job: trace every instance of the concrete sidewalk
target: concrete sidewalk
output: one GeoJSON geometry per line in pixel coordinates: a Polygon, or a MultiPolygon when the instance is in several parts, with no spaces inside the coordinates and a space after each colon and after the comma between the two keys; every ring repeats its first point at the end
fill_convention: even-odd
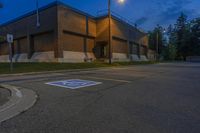
{"type": "Polygon", "coordinates": [[[0,107],[0,124],[5,121],[27,110],[34,105],[37,99],[37,96],[35,92],[31,90],[22,88],[15,87],[15,86],[8,85],[2,84],[4,85],[0,85],[1,88],[0,89],[1,98],[0,99],[1,102],[0,107]]]}

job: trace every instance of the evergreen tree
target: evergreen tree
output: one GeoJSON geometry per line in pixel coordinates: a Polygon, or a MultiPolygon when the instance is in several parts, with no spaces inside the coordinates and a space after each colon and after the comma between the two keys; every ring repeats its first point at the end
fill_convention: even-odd
{"type": "Polygon", "coordinates": [[[200,56],[200,18],[197,18],[191,21],[191,48],[192,48],[190,52],[191,57],[192,56],[196,56],[196,55],[200,56]]]}
{"type": "Polygon", "coordinates": [[[172,25],[168,25],[170,26],[167,28],[167,33],[169,40],[169,42],[167,43],[174,45],[176,45],[176,41],[177,39],[175,30],[173,26],[172,25]]]}
{"type": "Polygon", "coordinates": [[[176,40],[176,44],[175,42],[177,49],[177,54],[178,58],[181,58],[185,60],[187,56],[189,53],[188,54],[188,49],[190,46],[190,26],[187,22],[187,16],[185,14],[181,13],[180,17],[178,18],[176,23],[175,26],[176,40]]]}
{"type": "Polygon", "coordinates": [[[148,42],[149,46],[149,49],[154,50],[156,50],[156,41],[155,37],[154,32],[150,31],[148,32],[149,36],[149,44],[148,42]]]}
{"type": "Polygon", "coordinates": [[[158,32],[159,38],[159,53],[163,52],[162,53],[163,57],[167,60],[173,60],[176,55],[177,60],[178,59],[186,59],[187,56],[200,56],[200,18],[197,18],[189,22],[187,20],[187,16],[182,13],[181,14],[177,20],[176,24],[173,26],[174,25],[169,25],[169,27],[167,29],[168,41],[166,47],[163,47],[165,42],[166,42],[163,36],[162,31],[163,30],[162,27],[158,26],[151,32],[150,37],[150,46],[154,48],[155,51],[156,49],[156,35],[158,32]],[[163,39],[163,41],[160,40],[163,39]]]}
{"type": "Polygon", "coordinates": [[[163,56],[165,60],[175,60],[176,58],[177,51],[176,46],[172,44],[168,44],[164,49],[163,52],[163,56]]]}
{"type": "Polygon", "coordinates": [[[154,30],[149,32],[149,48],[153,50],[157,51],[157,47],[158,47],[158,51],[160,55],[162,53],[162,51],[164,44],[165,38],[164,40],[163,33],[163,28],[159,25],[157,25],[154,29],[154,30]]]}

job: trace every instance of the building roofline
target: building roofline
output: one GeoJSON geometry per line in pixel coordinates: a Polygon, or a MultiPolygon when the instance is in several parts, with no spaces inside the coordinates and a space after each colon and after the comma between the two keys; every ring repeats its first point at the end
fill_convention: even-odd
{"type": "MultiPolygon", "coordinates": [[[[74,11],[75,12],[76,12],[85,16],[87,16],[91,18],[95,18],[96,17],[85,12],[75,8],[71,6],[59,1],[54,1],[56,2],[52,2],[44,6],[39,8],[39,12],[46,10],[55,6],[59,6],[60,5],[70,9],[74,11]]],[[[4,23],[0,24],[0,27],[8,25],[12,23],[20,20],[26,17],[28,17],[37,13],[37,10],[32,10],[34,11],[31,11],[27,13],[16,18],[10,20],[4,23]]]]}
{"type": "MultiPolygon", "coordinates": [[[[102,18],[104,18],[108,16],[107,14],[105,15],[100,16],[96,16],[96,17],[90,14],[85,12],[73,7],[58,0],[59,1],[52,2],[48,4],[45,6],[39,8],[39,10],[40,12],[46,10],[55,6],[59,6],[60,5],[70,9],[75,12],[82,15],[89,17],[96,20],[102,18]]],[[[0,24],[0,27],[2,27],[18,21],[26,17],[28,17],[37,13],[37,10],[32,10],[34,11],[31,11],[25,14],[13,19],[6,22],[2,24],[0,24]]],[[[146,32],[145,32],[140,29],[139,29],[125,21],[116,16],[112,14],[112,18],[114,18],[116,20],[126,24],[134,28],[140,32],[146,34],[146,32]]]]}
{"type": "MultiPolygon", "coordinates": [[[[148,34],[146,32],[142,30],[131,24],[130,24],[127,22],[114,15],[112,15],[112,18],[127,25],[131,27],[144,34],[148,34]]],[[[109,16],[107,15],[102,15],[97,17],[96,16],[96,20],[103,18],[105,18],[109,16]]]]}
{"type": "Polygon", "coordinates": [[[78,9],[71,6],[62,2],[58,1],[54,3],[57,3],[57,5],[60,5],[68,8],[74,11],[75,12],[88,17],[95,19],[96,17],[90,14],[78,9]]]}

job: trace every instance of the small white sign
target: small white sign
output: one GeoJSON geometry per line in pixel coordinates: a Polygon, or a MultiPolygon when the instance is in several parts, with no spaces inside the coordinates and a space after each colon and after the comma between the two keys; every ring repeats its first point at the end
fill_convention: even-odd
{"type": "Polygon", "coordinates": [[[72,79],[70,80],[58,81],[46,83],[46,84],[55,86],[67,88],[72,89],[76,89],[86,87],[97,85],[102,83],[100,82],[91,81],[85,80],[76,79],[72,79]]]}
{"type": "Polygon", "coordinates": [[[7,34],[7,42],[9,43],[13,43],[13,35],[11,34],[7,34]]]}

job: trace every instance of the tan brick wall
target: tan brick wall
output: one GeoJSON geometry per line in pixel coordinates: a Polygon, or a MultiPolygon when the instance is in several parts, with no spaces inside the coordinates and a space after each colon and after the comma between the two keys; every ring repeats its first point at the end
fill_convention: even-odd
{"type": "Polygon", "coordinates": [[[127,40],[128,38],[128,26],[114,19],[112,19],[112,35],[116,37],[120,37],[119,38],[127,40]]]}
{"type": "Polygon", "coordinates": [[[33,37],[34,43],[34,51],[37,52],[41,52],[54,51],[54,34],[52,33],[46,33],[38,35],[37,35],[33,37]]]}
{"type": "Polygon", "coordinates": [[[84,41],[83,37],[76,36],[67,34],[64,34],[62,42],[63,44],[63,50],[66,51],[70,51],[81,52],[85,51],[83,49],[84,45],[84,41]]]}
{"type": "MultiPolygon", "coordinates": [[[[113,38],[112,42],[113,52],[128,53],[128,43],[125,41],[129,41],[146,46],[148,45],[148,39],[147,35],[143,33],[137,29],[121,21],[117,20],[114,18],[113,18],[111,23],[112,27],[112,36],[120,39],[124,41],[114,40],[113,38]],[[123,42],[123,46],[122,44],[123,42]]],[[[108,30],[109,32],[108,25],[108,19],[106,16],[105,18],[101,18],[98,20],[97,21],[97,37],[96,41],[108,41],[108,30]]],[[[140,46],[133,45],[132,53],[137,54],[137,53],[139,54],[138,48],[136,48],[140,46]]]]}
{"type": "Polygon", "coordinates": [[[86,40],[86,44],[87,44],[86,48],[87,52],[93,52],[94,45],[95,43],[95,39],[92,39],[88,38],[87,36],[93,37],[95,38],[96,36],[97,29],[96,26],[96,22],[95,20],[91,18],[86,16],[82,14],[80,14],[68,8],[63,6],[59,6],[58,9],[58,26],[59,24],[58,31],[58,39],[59,37],[58,43],[60,52],[61,54],[64,50],[65,51],[84,52],[84,37],[86,40]],[[87,31],[87,27],[88,25],[88,29],[87,31]],[[87,33],[88,30],[88,35],[87,33]]]}
{"type": "Polygon", "coordinates": [[[59,18],[59,25],[61,29],[61,30],[65,30],[74,32],[84,34],[86,34],[86,17],[77,13],[73,12],[71,9],[61,6],[59,6],[59,10],[58,14],[59,18]]]}
{"type": "Polygon", "coordinates": [[[93,49],[95,45],[95,40],[93,39],[87,39],[87,52],[93,52],[93,49]]]}
{"type": "MultiPolygon", "coordinates": [[[[82,14],[73,11],[73,10],[63,6],[58,6],[58,21],[59,27],[59,31],[61,34],[63,30],[70,31],[76,33],[83,34],[81,35],[86,35],[87,31],[86,27],[87,21],[86,16],[82,14]]],[[[88,17],[88,34],[91,36],[96,37],[96,23],[95,19],[88,17]]]]}
{"type": "Polygon", "coordinates": [[[7,33],[10,33],[14,35],[14,39],[16,40],[14,44],[14,54],[18,53],[16,52],[22,53],[26,53],[30,56],[33,55],[32,51],[36,52],[40,52],[47,51],[51,50],[52,51],[56,50],[57,40],[57,7],[55,6],[50,8],[49,8],[39,12],[40,18],[40,27],[36,27],[36,14],[29,16],[25,17],[14,22],[3,26],[4,27],[0,27],[0,35],[6,36],[7,33]],[[50,32],[50,31],[55,33],[54,36],[47,36],[43,35],[40,37],[41,34],[48,32],[50,32]],[[28,36],[35,37],[35,42],[31,40],[26,39],[30,37],[28,36]],[[17,43],[17,39],[19,43],[18,45],[17,43]]]}
{"type": "Polygon", "coordinates": [[[41,12],[40,13],[40,22],[41,26],[40,28],[36,27],[36,14],[34,15],[29,16],[12,23],[2,27],[0,27],[0,35],[4,35],[4,36],[8,33],[10,33],[14,35],[14,38],[17,38],[27,36],[28,32],[30,34],[36,34],[42,32],[53,30],[55,30],[57,27],[57,20],[56,22],[57,14],[57,10],[56,6],[51,8],[50,8],[41,12]]]}
{"type": "Polygon", "coordinates": [[[112,42],[113,46],[112,44],[113,52],[114,53],[128,53],[128,47],[127,42],[116,40],[114,39],[112,42]]]}
{"type": "Polygon", "coordinates": [[[8,44],[6,43],[1,43],[0,46],[0,55],[8,55],[9,53],[8,44]]]}
{"type": "Polygon", "coordinates": [[[96,21],[92,20],[94,19],[89,19],[88,21],[89,35],[92,36],[96,37],[97,30],[95,29],[97,29],[96,25],[96,21]]]}
{"type": "Polygon", "coordinates": [[[28,49],[27,38],[21,38],[19,39],[14,41],[13,48],[14,46],[14,54],[28,53],[28,49]]]}
{"type": "Polygon", "coordinates": [[[108,18],[101,18],[103,19],[98,19],[97,22],[97,36],[96,41],[107,41],[108,39],[108,18]]]}
{"type": "MultiPolygon", "coordinates": [[[[63,50],[66,51],[84,52],[84,38],[86,39],[87,47],[87,52],[92,52],[96,42],[106,42],[103,44],[107,44],[108,38],[108,17],[101,18],[95,19],[89,16],[88,21],[88,31],[87,28],[87,16],[84,14],[78,13],[72,9],[63,6],[62,4],[57,7],[55,6],[42,11],[40,13],[40,17],[41,27],[39,28],[36,27],[36,15],[29,16],[6,26],[0,28],[0,35],[4,35],[8,32],[14,34],[15,40],[18,40],[19,44],[15,41],[14,48],[16,54],[18,50],[21,53],[31,53],[29,48],[29,44],[33,44],[33,50],[31,51],[40,52],[55,51],[55,58],[63,58],[63,50]],[[32,36],[32,40],[26,39],[32,36]],[[47,34],[47,32],[52,32],[51,34],[47,34]]],[[[112,46],[113,52],[119,53],[123,53],[128,54],[128,41],[130,41],[147,46],[148,42],[148,38],[145,34],[121,21],[115,20],[117,19],[112,19],[112,34],[114,38],[119,38],[119,40],[112,40],[112,46]]],[[[5,53],[5,49],[3,44],[0,49],[0,54],[5,53]]]]}

